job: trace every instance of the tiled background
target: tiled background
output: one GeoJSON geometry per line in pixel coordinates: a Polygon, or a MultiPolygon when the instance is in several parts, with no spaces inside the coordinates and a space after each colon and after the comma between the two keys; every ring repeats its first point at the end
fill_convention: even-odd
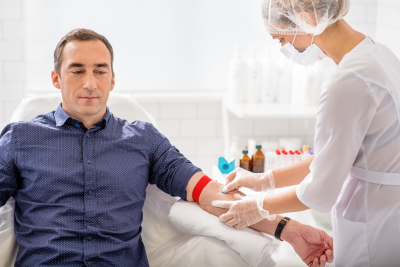
{"type": "MultiPolygon", "coordinates": [[[[189,159],[209,173],[212,165],[216,163],[218,157],[223,154],[222,128],[221,121],[221,102],[214,97],[207,99],[198,100],[189,96],[187,101],[169,101],[143,99],[138,101],[156,118],[160,129],[189,159]]],[[[6,125],[19,102],[26,93],[26,57],[25,53],[26,35],[25,8],[27,0],[0,0],[0,129],[6,125]]],[[[345,19],[356,29],[361,31],[391,48],[400,57],[400,0],[352,0],[350,12],[345,19]]],[[[233,135],[239,136],[239,143],[244,146],[246,138],[253,137],[258,141],[275,140],[280,137],[302,137],[302,142],[312,145],[315,120],[308,121],[295,119],[279,120],[240,120],[232,118],[231,129],[233,135]]]]}

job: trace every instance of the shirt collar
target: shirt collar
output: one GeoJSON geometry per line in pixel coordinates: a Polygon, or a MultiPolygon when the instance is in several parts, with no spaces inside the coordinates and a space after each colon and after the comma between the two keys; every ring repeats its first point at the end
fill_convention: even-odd
{"type": "MultiPolygon", "coordinates": [[[[74,119],[69,115],[68,115],[62,107],[62,104],[60,103],[57,108],[55,112],[55,114],[56,126],[60,126],[64,125],[69,118],[74,119]]],[[[107,126],[111,116],[110,112],[108,107],[106,107],[106,113],[104,117],[99,121],[94,124],[96,126],[100,126],[104,123],[105,123],[104,127],[106,127],[107,126]]]]}

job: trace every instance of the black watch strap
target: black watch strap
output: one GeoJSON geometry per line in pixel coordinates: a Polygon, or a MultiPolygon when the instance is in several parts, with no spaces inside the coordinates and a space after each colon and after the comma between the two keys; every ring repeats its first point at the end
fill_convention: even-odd
{"type": "Polygon", "coordinates": [[[283,229],[290,219],[289,217],[284,217],[278,224],[278,225],[275,232],[275,238],[281,241],[284,241],[280,238],[281,236],[281,234],[283,229]]]}

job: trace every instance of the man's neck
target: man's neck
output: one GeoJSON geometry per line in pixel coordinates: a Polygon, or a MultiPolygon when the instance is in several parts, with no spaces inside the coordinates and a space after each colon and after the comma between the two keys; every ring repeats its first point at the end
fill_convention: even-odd
{"type": "Polygon", "coordinates": [[[105,116],[107,109],[106,107],[96,114],[86,116],[81,114],[75,114],[63,106],[62,105],[63,110],[72,118],[73,118],[82,122],[87,129],[89,129],[94,128],[94,124],[101,120],[105,116]]]}

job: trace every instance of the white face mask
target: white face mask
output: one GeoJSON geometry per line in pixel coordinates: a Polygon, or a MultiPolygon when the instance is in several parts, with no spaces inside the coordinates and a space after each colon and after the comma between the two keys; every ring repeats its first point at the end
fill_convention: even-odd
{"type": "Polygon", "coordinates": [[[280,51],[290,60],[301,65],[306,66],[312,65],[321,60],[327,57],[325,53],[315,44],[313,44],[313,40],[312,38],[311,45],[303,52],[299,52],[293,45],[296,36],[296,34],[292,43],[288,43],[281,48],[280,51]]]}

